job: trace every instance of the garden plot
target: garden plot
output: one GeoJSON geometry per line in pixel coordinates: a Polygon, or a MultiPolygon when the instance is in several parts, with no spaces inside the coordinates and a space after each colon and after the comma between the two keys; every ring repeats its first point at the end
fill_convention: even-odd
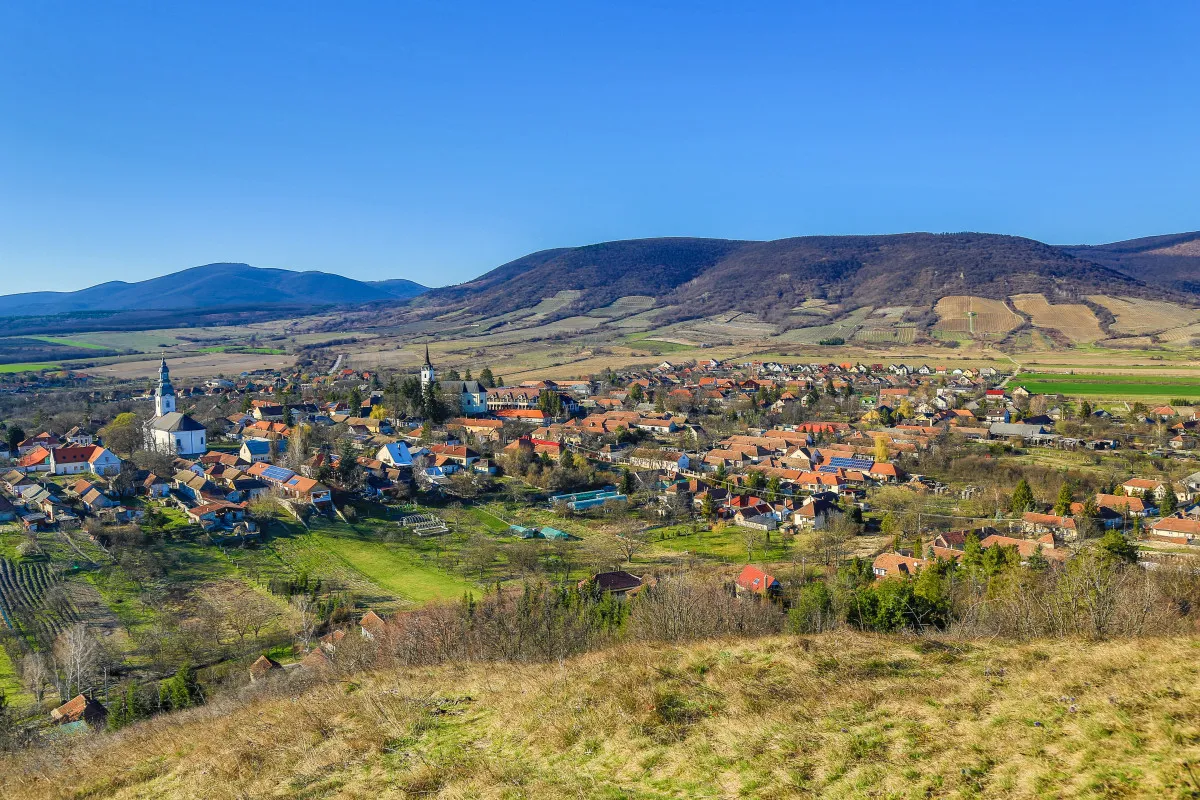
{"type": "Polygon", "coordinates": [[[1011,297],[1014,306],[1020,311],[1029,316],[1034,326],[1048,330],[1056,330],[1073,343],[1091,343],[1107,337],[1093,312],[1084,304],[1050,304],[1043,294],[1019,294],[1011,297]]]}
{"type": "Polygon", "coordinates": [[[399,521],[399,525],[403,528],[409,529],[419,537],[437,536],[449,533],[449,527],[438,516],[431,514],[408,515],[399,521]]]}
{"type": "Polygon", "coordinates": [[[971,296],[947,296],[940,299],[933,309],[940,319],[934,329],[954,333],[966,333],[981,337],[990,337],[1001,338],[1024,323],[1022,318],[1011,310],[1003,301],[971,296]]]}

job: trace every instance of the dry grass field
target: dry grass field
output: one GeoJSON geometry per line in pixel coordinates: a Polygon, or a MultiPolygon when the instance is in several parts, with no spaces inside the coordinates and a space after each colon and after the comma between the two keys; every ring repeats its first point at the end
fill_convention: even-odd
{"type": "MultiPolygon", "coordinates": [[[[187,378],[210,378],[220,374],[234,377],[244,371],[263,369],[288,368],[294,364],[296,357],[289,355],[222,353],[214,352],[200,355],[172,357],[170,363],[172,377],[187,378]]],[[[89,368],[85,370],[90,374],[124,380],[147,378],[157,375],[159,356],[155,354],[144,359],[124,361],[89,368]]]]}
{"type": "Polygon", "coordinates": [[[975,336],[992,336],[1000,338],[1021,325],[1024,321],[1002,301],[972,296],[948,296],[940,299],[934,309],[939,318],[936,329],[956,333],[968,333],[973,329],[975,336]],[[967,315],[969,311],[974,313],[973,326],[967,315]]]}
{"type": "Polygon", "coordinates": [[[1091,309],[1081,304],[1050,304],[1043,294],[1021,294],[1012,296],[1011,300],[1016,308],[1030,317],[1033,325],[1039,328],[1050,330],[1056,330],[1073,343],[1089,343],[1104,339],[1106,335],[1091,309]]]}
{"type": "Polygon", "coordinates": [[[1116,319],[1111,328],[1116,332],[1137,335],[1156,333],[1170,329],[1182,328],[1200,321],[1200,310],[1189,308],[1172,303],[1134,298],[1125,299],[1109,297],[1101,295],[1091,295],[1088,299],[1110,311],[1116,319]]]}
{"type": "Polygon", "coordinates": [[[176,799],[293,798],[694,798],[698,797],[963,798],[1188,798],[1200,791],[1195,763],[1200,756],[1200,648],[1195,638],[1108,642],[1044,641],[1016,644],[842,634],[715,641],[683,646],[632,644],[554,664],[462,664],[349,677],[306,686],[297,676],[250,688],[240,698],[135,724],[118,733],[51,743],[0,765],[0,795],[27,800],[58,798],[176,799]]]}

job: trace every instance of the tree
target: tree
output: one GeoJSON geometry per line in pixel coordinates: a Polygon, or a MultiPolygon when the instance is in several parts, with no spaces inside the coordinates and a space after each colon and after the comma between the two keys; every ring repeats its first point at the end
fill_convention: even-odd
{"type": "Polygon", "coordinates": [[[1169,516],[1175,513],[1178,508],[1177,498],[1173,487],[1167,483],[1162,500],[1158,503],[1160,516],[1169,516]]]}
{"type": "Polygon", "coordinates": [[[878,462],[887,462],[889,457],[888,444],[885,436],[876,436],[874,442],[874,460],[878,462]]]}
{"type": "Polygon", "coordinates": [[[715,501],[713,499],[711,490],[704,493],[701,504],[701,515],[707,520],[711,520],[715,519],[717,512],[715,501]]]}
{"type": "Polygon", "coordinates": [[[76,623],[58,635],[54,643],[54,656],[62,673],[61,694],[64,700],[92,688],[92,681],[100,663],[101,655],[100,646],[84,623],[76,623]]]}
{"type": "Polygon", "coordinates": [[[630,564],[636,555],[647,547],[649,543],[649,533],[644,529],[625,531],[615,537],[617,546],[623,557],[625,563],[630,564]]]}
{"type": "Polygon", "coordinates": [[[18,446],[26,437],[25,431],[19,426],[13,425],[8,428],[6,438],[7,445],[9,453],[18,451],[18,446]]]}
{"type": "Polygon", "coordinates": [[[636,489],[636,485],[634,477],[632,473],[628,468],[622,469],[619,487],[620,493],[626,495],[627,497],[632,496],[636,489]]]}
{"type": "Polygon", "coordinates": [[[489,366],[485,366],[480,372],[478,380],[485,388],[494,388],[496,385],[496,380],[489,366]]]}
{"type": "Polygon", "coordinates": [[[131,412],[124,412],[119,414],[106,426],[99,431],[106,446],[115,452],[129,456],[143,444],[143,436],[139,426],[137,416],[131,412]]]}
{"type": "Polygon", "coordinates": [[[1091,417],[1093,410],[1091,405],[1087,400],[1083,400],[1080,405],[1079,410],[1079,418],[1085,420],[1091,417]]]}
{"type": "Polygon", "coordinates": [[[498,546],[493,538],[485,534],[476,533],[471,538],[464,553],[465,564],[471,571],[477,573],[479,580],[483,580],[485,572],[494,563],[499,550],[498,546]]]}
{"type": "Polygon", "coordinates": [[[644,398],[644,394],[642,386],[637,383],[633,383],[629,388],[628,396],[631,402],[636,404],[641,402],[644,398]]]}
{"type": "Polygon", "coordinates": [[[1030,486],[1027,480],[1022,477],[1018,482],[1016,486],[1012,497],[1010,506],[1013,513],[1021,514],[1034,508],[1035,504],[1035,500],[1030,486]]]}
{"type": "Polygon", "coordinates": [[[1110,530],[1100,539],[1098,545],[1100,549],[1112,558],[1132,564],[1136,563],[1138,559],[1138,546],[1117,530],[1110,530]]]}
{"type": "MultiPolygon", "coordinates": [[[[181,710],[200,704],[204,699],[196,678],[195,672],[190,663],[184,663],[177,671],[174,676],[164,683],[166,698],[170,710],[181,710]]],[[[163,695],[162,689],[160,689],[160,700],[163,695]]]]}
{"type": "Polygon", "coordinates": [[[47,664],[44,654],[34,652],[27,655],[22,659],[21,666],[22,683],[40,704],[44,698],[46,685],[53,683],[54,676],[47,664]]]}
{"type": "Polygon", "coordinates": [[[1071,507],[1074,501],[1074,494],[1070,482],[1066,480],[1061,485],[1053,511],[1055,515],[1060,517],[1069,515],[1071,511],[1071,507]]]}
{"type": "Polygon", "coordinates": [[[743,526],[738,528],[739,538],[747,552],[747,563],[753,562],[755,551],[761,549],[764,545],[766,540],[766,536],[764,531],[757,528],[743,526]]]}

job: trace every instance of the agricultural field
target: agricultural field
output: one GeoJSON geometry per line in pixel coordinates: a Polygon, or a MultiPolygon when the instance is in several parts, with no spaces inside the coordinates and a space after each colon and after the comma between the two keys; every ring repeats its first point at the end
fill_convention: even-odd
{"type": "Polygon", "coordinates": [[[1029,316],[1035,327],[1048,330],[1056,330],[1075,344],[1096,342],[1107,337],[1091,309],[1081,304],[1050,304],[1043,294],[1021,294],[1012,296],[1011,300],[1018,310],[1029,316]]]}
{"type": "Polygon", "coordinates": [[[656,302],[653,296],[631,295],[619,298],[606,306],[587,312],[588,316],[600,317],[609,319],[628,316],[647,311],[653,308],[656,302]]]}
{"type": "Polygon", "coordinates": [[[1011,386],[1022,386],[1035,393],[1118,400],[1169,400],[1173,398],[1200,399],[1200,376],[1189,378],[1158,377],[1147,375],[1082,374],[1022,373],[1012,380],[1011,386]]]}
{"type": "Polygon", "coordinates": [[[40,362],[38,363],[16,363],[0,364],[0,373],[15,373],[46,370],[51,369],[61,369],[61,364],[40,362]]]}
{"type": "Polygon", "coordinates": [[[1111,327],[1115,331],[1123,334],[1138,335],[1163,332],[1169,329],[1179,329],[1200,322],[1200,310],[1188,308],[1173,303],[1135,298],[1122,299],[1100,295],[1093,295],[1088,298],[1093,302],[1105,308],[1114,315],[1115,321],[1111,327]]]}
{"type": "Polygon", "coordinates": [[[1023,324],[1022,318],[1011,310],[1004,301],[971,296],[948,296],[940,299],[933,309],[939,318],[935,330],[957,333],[966,333],[977,337],[1002,338],[1010,332],[1023,324]]]}

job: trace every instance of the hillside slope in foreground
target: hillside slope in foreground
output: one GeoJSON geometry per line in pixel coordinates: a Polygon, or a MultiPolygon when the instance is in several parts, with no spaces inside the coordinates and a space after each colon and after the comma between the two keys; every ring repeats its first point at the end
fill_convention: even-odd
{"type": "Polygon", "coordinates": [[[227,798],[533,797],[642,798],[679,797],[1194,797],[1200,772],[1200,640],[1192,638],[1113,642],[961,643],[837,633],[820,636],[710,642],[680,647],[629,645],[553,665],[470,665],[406,670],[314,685],[279,685],[241,699],[154,720],[62,750],[46,749],[3,764],[3,790],[8,797],[227,798]]]}

